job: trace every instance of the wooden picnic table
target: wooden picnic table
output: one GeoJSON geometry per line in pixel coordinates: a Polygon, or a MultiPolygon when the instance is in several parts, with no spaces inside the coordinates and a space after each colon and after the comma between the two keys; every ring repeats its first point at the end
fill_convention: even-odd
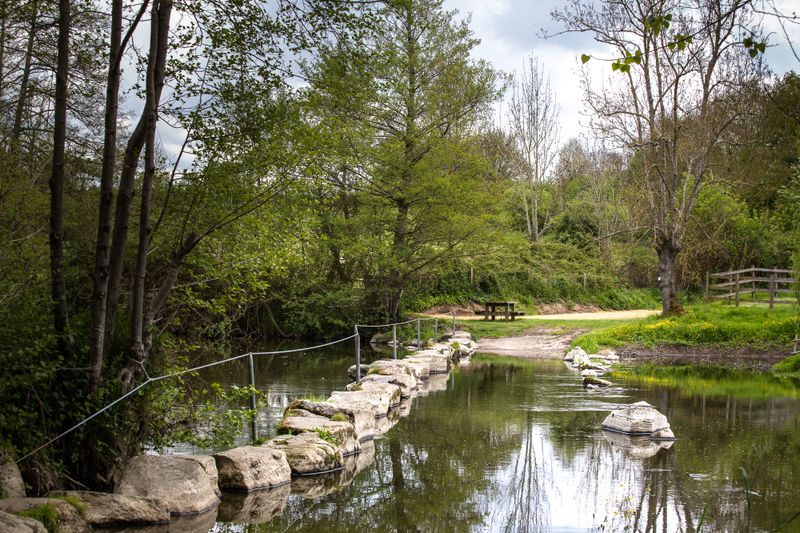
{"type": "Polygon", "coordinates": [[[484,308],[484,319],[488,321],[491,314],[491,320],[495,320],[498,308],[504,310],[505,320],[515,320],[516,315],[518,314],[515,309],[516,302],[510,301],[486,301],[484,308]]]}

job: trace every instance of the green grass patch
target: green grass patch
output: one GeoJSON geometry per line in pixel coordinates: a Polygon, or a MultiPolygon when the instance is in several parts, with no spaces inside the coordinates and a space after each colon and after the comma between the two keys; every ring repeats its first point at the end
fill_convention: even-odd
{"type": "Polygon", "coordinates": [[[503,337],[516,336],[531,332],[539,328],[551,329],[553,334],[559,334],[568,333],[575,330],[604,328],[638,322],[640,319],[606,320],[588,320],[584,319],[578,320],[548,319],[520,319],[511,321],[488,321],[478,320],[461,322],[458,326],[471,333],[474,339],[491,337],[503,337]]]}
{"type": "Polygon", "coordinates": [[[85,518],[87,513],[89,509],[89,506],[79,498],[73,495],[54,495],[53,498],[63,500],[69,504],[77,510],[81,516],[85,518]]]}
{"type": "Polygon", "coordinates": [[[740,398],[773,398],[777,397],[800,398],[800,378],[792,376],[778,376],[767,373],[761,373],[740,369],[735,369],[711,365],[660,366],[652,364],[643,364],[634,366],[624,367],[609,374],[611,378],[632,383],[640,387],[667,387],[680,389],[681,393],[688,396],[730,396],[740,398]]]}
{"type": "Polygon", "coordinates": [[[348,416],[343,413],[335,413],[331,418],[330,420],[336,422],[350,422],[348,416]]]}
{"type": "Polygon", "coordinates": [[[773,366],[773,371],[780,373],[789,373],[800,374],[800,354],[796,354],[788,357],[773,366]]]}
{"type": "Polygon", "coordinates": [[[42,523],[49,533],[57,533],[60,528],[60,518],[55,508],[52,505],[47,504],[40,506],[16,513],[18,516],[35,519],[42,523]]]}
{"type": "Polygon", "coordinates": [[[317,428],[314,430],[319,437],[319,438],[325,441],[335,445],[340,445],[339,439],[330,431],[323,428],[317,428]]]}
{"type": "Polygon", "coordinates": [[[684,346],[726,346],[749,347],[761,349],[788,345],[800,327],[800,317],[794,308],[769,309],[755,306],[735,307],[715,303],[689,306],[683,316],[663,318],[659,316],[638,320],[628,324],[597,329],[577,337],[573,342],[572,346],[580,346],[590,353],[597,351],[601,346],[616,347],[633,344],[651,347],[661,345],[684,346]]]}

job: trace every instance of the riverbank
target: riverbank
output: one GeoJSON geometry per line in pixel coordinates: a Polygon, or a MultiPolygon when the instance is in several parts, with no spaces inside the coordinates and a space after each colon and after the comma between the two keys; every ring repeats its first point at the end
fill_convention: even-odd
{"type": "Polygon", "coordinates": [[[645,310],[639,311],[643,317],[629,318],[631,312],[576,313],[568,316],[546,317],[509,322],[465,322],[463,326],[477,337],[480,351],[530,358],[556,358],[574,346],[580,346],[591,354],[603,349],[614,349],[623,360],[636,364],[649,363],[660,365],[708,364],[767,371],[790,354],[794,337],[800,329],[800,316],[795,308],[785,307],[771,310],[765,307],[732,307],[719,304],[701,304],[688,307],[683,316],[663,318],[645,310]]]}

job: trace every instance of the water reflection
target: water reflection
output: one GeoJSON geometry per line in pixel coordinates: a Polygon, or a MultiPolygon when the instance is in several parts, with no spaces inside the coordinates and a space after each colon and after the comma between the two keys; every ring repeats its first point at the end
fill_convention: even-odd
{"type": "MultiPolygon", "coordinates": [[[[693,390],[690,396],[664,384],[620,381],[625,393],[586,392],[579,377],[558,361],[530,361],[476,355],[470,365],[456,369],[452,377],[434,375],[421,395],[404,404],[406,417],[399,420],[400,410],[384,421],[383,433],[368,453],[353,457],[351,467],[332,475],[298,479],[280,494],[240,497],[241,505],[225,496],[215,531],[244,531],[259,523],[258,531],[589,531],[694,531],[705,511],[703,530],[722,531],[770,530],[782,525],[800,510],[800,441],[798,401],[792,398],[755,398],[703,395],[693,390]],[[655,443],[602,432],[599,425],[612,407],[643,399],[667,415],[679,441],[655,443]],[[749,481],[745,484],[740,468],[744,468],[749,481]]],[[[268,426],[291,400],[305,394],[326,394],[345,385],[350,356],[347,351],[284,361],[275,358],[266,374],[258,371],[263,389],[270,391],[272,410],[260,423],[268,426]]],[[[800,523],[792,522],[783,531],[800,531],[800,523]]]]}

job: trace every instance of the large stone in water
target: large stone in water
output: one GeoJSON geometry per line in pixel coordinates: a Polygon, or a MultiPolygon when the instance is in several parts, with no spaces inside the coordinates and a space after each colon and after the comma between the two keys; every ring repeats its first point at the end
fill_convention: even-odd
{"type": "Polygon", "coordinates": [[[24,483],[19,468],[15,462],[10,462],[0,465],[0,497],[26,497],[24,483]]]}
{"type": "Polygon", "coordinates": [[[219,487],[223,489],[247,492],[275,487],[290,482],[291,478],[291,470],[285,455],[282,451],[255,446],[242,446],[214,454],[219,477],[219,487]]]}
{"type": "Polygon", "coordinates": [[[170,516],[169,510],[152,499],[117,494],[87,491],[60,491],[51,493],[51,496],[72,496],[87,505],[83,516],[91,526],[105,526],[131,524],[156,524],[169,522],[170,516]]]}
{"type": "MultiPolygon", "coordinates": [[[[345,391],[333,391],[327,401],[336,404],[357,409],[370,409],[375,417],[385,416],[391,406],[392,396],[393,392],[387,389],[379,388],[381,389],[367,390],[363,389],[362,385],[359,381],[358,383],[353,383],[349,389],[345,391]]],[[[397,389],[397,394],[399,398],[399,389],[397,389]]]]}
{"type": "Polygon", "coordinates": [[[225,522],[231,522],[239,524],[264,524],[283,512],[291,492],[290,484],[285,484],[275,488],[250,492],[245,494],[237,493],[224,493],[218,511],[218,521],[225,522]]]}
{"type": "Polygon", "coordinates": [[[357,453],[361,450],[361,446],[352,423],[345,421],[334,421],[325,417],[319,416],[310,417],[306,416],[295,417],[286,415],[277,427],[278,434],[290,434],[294,435],[306,432],[313,432],[319,434],[330,434],[337,445],[341,448],[344,455],[351,455],[357,453]]]}
{"type": "MultiPolygon", "coordinates": [[[[348,392],[368,392],[369,394],[362,395],[372,403],[377,403],[376,408],[376,416],[385,416],[388,410],[399,405],[401,398],[400,386],[390,383],[381,383],[373,381],[350,383],[345,387],[348,392]],[[383,405],[384,401],[388,402],[388,409],[383,412],[383,405]],[[371,395],[377,395],[380,399],[376,401],[371,395]]],[[[355,396],[347,396],[349,402],[351,398],[355,398],[355,396]]],[[[336,391],[332,396],[337,395],[336,391]]]]}
{"type": "Polygon", "coordinates": [[[48,533],[46,528],[42,523],[35,519],[22,517],[2,511],[0,511],[0,531],[4,532],[25,533],[48,533]]]}
{"type": "Polygon", "coordinates": [[[340,413],[346,416],[355,429],[357,437],[362,442],[373,438],[375,430],[375,414],[372,408],[367,405],[350,405],[346,406],[331,402],[321,402],[309,400],[296,400],[289,405],[286,412],[293,416],[292,410],[297,410],[304,411],[329,418],[331,418],[340,413]]]}
{"type": "Polygon", "coordinates": [[[602,428],[608,430],[631,435],[645,435],[653,439],[671,440],[675,439],[666,417],[646,402],[641,401],[610,413],[602,423],[602,428]]]}
{"type": "MultiPolygon", "coordinates": [[[[0,510],[11,514],[15,514],[47,505],[54,510],[58,517],[59,533],[87,533],[91,530],[89,525],[76,508],[64,500],[52,498],[34,498],[17,497],[11,498],[0,499],[0,510]]],[[[24,527],[35,527],[32,521],[24,527]]]]}
{"type": "Polygon", "coordinates": [[[342,449],[336,444],[323,439],[314,432],[305,432],[298,435],[292,435],[278,436],[263,444],[264,448],[276,449],[284,452],[293,474],[304,475],[320,474],[343,468],[343,456],[342,449]]]}
{"type": "Polygon", "coordinates": [[[430,365],[425,361],[407,357],[403,359],[381,360],[374,361],[370,366],[372,368],[385,368],[392,369],[396,367],[405,368],[411,370],[418,382],[427,379],[430,373],[430,365]]]}
{"type": "Polygon", "coordinates": [[[451,360],[449,356],[437,353],[426,351],[427,352],[422,352],[406,358],[410,360],[419,360],[427,362],[429,365],[429,374],[443,374],[449,372],[451,368],[451,360]]]}
{"type": "Polygon", "coordinates": [[[563,359],[564,361],[573,362],[576,357],[584,358],[588,358],[587,354],[580,346],[576,346],[569,351],[565,355],[563,359]]]}
{"type": "Polygon", "coordinates": [[[583,386],[586,387],[589,385],[593,385],[599,387],[609,387],[613,385],[613,383],[609,381],[596,376],[586,375],[583,379],[583,386]]]}
{"type": "MultiPolygon", "coordinates": [[[[348,369],[348,376],[351,380],[355,381],[357,380],[356,369],[357,369],[356,365],[351,365],[348,369]]],[[[361,371],[361,377],[366,376],[369,371],[369,365],[363,364],[360,365],[361,371]]]]}
{"type": "Polygon", "coordinates": [[[219,502],[218,474],[214,458],[209,456],[143,455],[132,458],[125,469],[121,479],[113,491],[117,494],[154,499],[158,504],[167,508],[172,515],[198,514],[216,507],[219,502]]]}
{"type": "Polygon", "coordinates": [[[397,367],[396,371],[393,369],[380,368],[373,372],[362,378],[362,382],[371,381],[381,383],[391,383],[400,386],[401,398],[409,398],[413,396],[417,388],[417,381],[410,369],[397,367]]]}

